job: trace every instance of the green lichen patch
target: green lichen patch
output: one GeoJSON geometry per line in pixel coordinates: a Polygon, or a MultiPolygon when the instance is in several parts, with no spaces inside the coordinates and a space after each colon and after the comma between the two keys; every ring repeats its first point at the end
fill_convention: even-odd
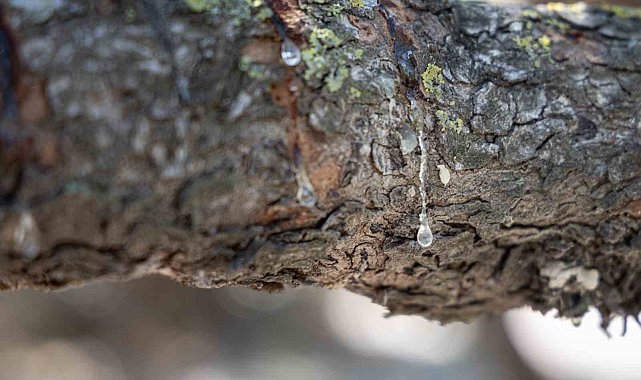
{"type": "Polygon", "coordinates": [[[338,47],[344,42],[341,38],[337,36],[333,30],[325,28],[315,28],[311,33],[309,37],[309,44],[318,49],[325,48],[329,49],[338,47]]]}
{"type": "Polygon", "coordinates": [[[362,91],[357,88],[352,86],[352,87],[349,88],[349,94],[350,98],[355,99],[357,99],[361,97],[362,93],[362,91]]]}
{"type": "Polygon", "coordinates": [[[513,40],[519,48],[523,50],[527,53],[530,58],[534,59],[534,66],[538,68],[541,64],[540,56],[546,56],[550,59],[550,53],[552,41],[547,35],[543,35],[539,37],[531,36],[519,37],[515,37],[513,40]]]}
{"type": "Polygon", "coordinates": [[[570,25],[561,21],[556,18],[548,18],[543,22],[547,25],[554,28],[558,29],[560,32],[565,33],[570,29],[570,25]]]}
{"type": "Polygon", "coordinates": [[[608,4],[604,4],[600,7],[606,11],[611,13],[618,17],[623,18],[637,18],[641,19],[641,8],[626,7],[624,6],[608,4]]]}
{"type": "Polygon", "coordinates": [[[570,29],[570,26],[555,16],[552,16],[541,13],[539,11],[532,9],[526,9],[521,12],[521,16],[525,19],[525,24],[526,30],[533,30],[533,24],[531,20],[541,21],[545,24],[551,27],[555,28],[564,33],[570,29]]]}
{"type": "Polygon", "coordinates": [[[272,12],[263,0],[184,0],[187,6],[195,13],[207,13],[213,16],[224,17],[236,26],[240,25],[255,18],[262,21],[272,16],[272,12]]]}
{"type": "Polygon", "coordinates": [[[336,4],[331,4],[327,9],[327,15],[333,17],[338,15],[342,13],[345,9],[345,7],[343,5],[335,3],[336,4]]]}
{"type": "Polygon", "coordinates": [[[541,15],[539,12],[533,9],[526,9],[522,11],[521,14],[523,17],[537,20],[540,19],[541,15]]]}
{"type": "MultiPolygon", "coordinates": [[[[307,17],[321,23],[315,25],[319,25],[338,21],[337,19],[346,15],[361,17],[372,19],[376,13],[374,9],[378,9],[378,3],[368,0],[305,0],[298,2],[301,10],[305,13],[307,17]]],[[[344,21],[339,21],[339,23],[344,23],[344,21]]]]}
{"type": "Polygon", "coordinates": [[[301,9],[314,18],[321,20],[329,18],[330,19],[343,13],[346,9],[350,8],[350,1],[346,0],[307,0],[306,3],[301,4],[301,9]]]}
{"type": "Polygon", "coordinates": [[[528,54],[533,55],[538,51],[542,50],[549,51],[551,44],[551,39],[546,35],[536,38],[532,36],[520,37],[513,38],[518,46],[528,51],[528,54]]]}
{"type": "Polygon", "coordinates": [[[551,44],[551,39],[547,36],[546,35],[539,37],[537,40],[538,45],[543,49],[547,51],[549,51],[551,44]]]}
{"type": "Polygon", "coordinates": [[[550,2],[545,5],[548,10],[559,13],[572,13],[577,14],[585,12],[586,4],[581,2],[574,3],[570,4],[558,2],[550,2]]]}
{"type": "Polygon", "coordinates": [[[315,80],[322,81],[326,89],[332,93],[341,89],[345,80],[349,77],[349,67],[353,62],[361,59],[364,53],[362,49],[358,49],[351,51],[344,44],[344,40],[336,34],[333,30],[326,28],[316,28],[312,30],[308,40],[310,46],[302,51],[302,58],[306,65],[306,70],[303,77],[308,81],[315,80]]]}
{"type": "Polygon", "coordinates": [[[220,0],[184,0],[188,7],[194,12],[198,12],[198,13],[211,10],[215,7],[219,5],[220,0]]]}
{"type": "Polygon", "coordinates": [[[335,55],[334,49],[338,47],[342,44],[342,40],[330,29],[322,29],[318,28],[313,30],[309,37],[309,48],[302,50],[302,58],[308,69],[304,72],[304,77],[307,81],[313,78],[321,79],[331,71],[330,69],[334,60],[340,58],[335,55]]]}
{"type": "Polygon", "coordinates": [[[433,94],[439,102],[442,97],[442,85],[444,84],[444,80],[441,67],[430,63],[422,73],[421,76],[423,87],[427,94],[433,94]]]}
{"type": "Polygon", "coordinates": [[[340,67],[328,75],[325,79],[326,87],[329,92],[335,92],[339,90],[342,86],[344,81],[349,75],[349,70],[345,67],[340,67]]]}
{"type": "Polygon", "coordinates": [[[442,110],[436,110],[435,114],[437,118],[438,125],[441,126],[443,132],[449,131],[458,133],[459,135],[462,131],[463,125],[464,125],[463,121],[460,117],[452,118],[446,111],[442,110]]]}
{"type": "Polygon", "coordinates": [[[266,74],[263,68],[259,65],[252,62],[251,57],[243,55],[241,58],[238,66],[240,71],[244,72],[249,78],[253,79],[260,80],[265,78],[266,74]]]}

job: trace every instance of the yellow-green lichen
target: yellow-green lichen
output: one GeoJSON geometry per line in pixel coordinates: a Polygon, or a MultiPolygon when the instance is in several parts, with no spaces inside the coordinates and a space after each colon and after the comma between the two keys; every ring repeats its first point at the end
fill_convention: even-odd
{"type": "Polygon", "coordinates": [[[551,49],[552,41],[548,36],[544,35],[537,38],[533,36],[517,37],[513,39],[517,46],[522,49],[525,50],[530,58],[534,58],[534,66],[538,68],[541,64],[540,55],[547,56],[550,58],[549,54],[551,49]]]}
{"type": "Polygon", "coordinates": [[[273,16],[273,13],[271,9],[267,7],[260,7],[257,13],[256,14],[256,18],[261,21],[264,21],[268,19],[273,16]]]}
{"type": "Polygon", "coordinates": [[[342,41],[331,29],[323,29],[317,28],[312,31],[309,37],[309,48],[302,50],[302,58],[308,69],[304,72],[304,77],[307,81],[313,78],[321,79],[325,74],[326,75],[332,60],[332,50],[340,46],[342,41]]]}
{"type": "Polygon", "coordinates": [[[538,19],[540,18],[540,14],[536,10],[530,9],[525,9],[527,10],[523,10],[521,13],[522,16],[527,18],[538,19]]]}
{"type": "Polygon", "coordinates": [[[610,12],[616,16],[622,18],[641,18],[641,8],[626,7],[624,6],[607,4],[603,4],[602,7],[603,10],[610,12]]]}
{"type": "Polygon", "coordinates": [[[534,37],[530,36],[525,36],[527,37],[515,37],[514,40],[517,45],[521,48],[526,49],[532,49],[533,47],[533,43],[534,37]]]}
{"type": "Polygon", "coordinates": [[[436,114],[437,120],[443,131],[451,131],[461,134],[462,130],[464,124],[461,118],[457,117],[452,119],[448,114],[448,113],[442,110],[437,110],[435,114],[436,114]]]}
{"type": "Polygon", "coordinates": [[[363,55],[362,49],[357,49],[352,52],[343,46],[344,42],[335,32],[330,29],[322,28],[314,28],[308,39],[310,46],[302,51],[302,58],[307,67],[304,76],[305,80],[322,80],[326,89],[330,92],[335,92],[341,89],[344,82],[349,76],[349,62],[360,59],[363,55]]]}
{"type": "Polygon", "coordinates": [[[342,13],[345,9],[349,7],[348,3],[346,1],[328,0],[307,0],[307,4],[301,4],[301,8],[306,12],[312,12],[319,16],[334,17],[342,13]],[[310,3],[321,5],[314,7],[309,5],[310,3]]]}
{"type": "Polygon", "coordinates": [[[208,11],[212,9],[216,6],[219,5],[219,0],[184,0],[188,7],[194,12],[203,12],[208,11]]]}
{"type": "Polygon", "coordinates": [[[555,18],[547,18],[549,19],[545,19],[545,24],[558,29],[560,31],[564,33],[568,31],[571,27],[566,23],[562,22],[555,18]]]}
{"type": "Polygon", "coordinates": [[[575,13],[575,14],[583,12],[586,10],[586,4],[581,2],[570,4],[563,3],[557,2],[552,2],[546,4],[547,9],[554,12],[565,13],[575,13]]]}
{"type": "Polygon", "coordinates": [[[349,94],[350,98],[357,99],[361,97],[362,93],[362,91],[352,86],[352,87],[349,88],[349,94]]]}
{"type": "Polygon", "coordinates": [[[264,0],[183,0],[193,12],[200,13],[208,12],[212,17],[221,17],[236,26],[249,21],[255,18],[262,21],[272,16],[272,12],[266,5],[264,0]]]}
{"type": "Polygon", "coordinates": [[[337,36],[333,30],[325,28],[316,28],[312,30],[309,39],[309,43],[313,46],[319,48],[323,47],[326,48],[332,48],[340,46],[344,42],[341,38],[337,36]]]}
{"type": "MultiPolygon", "coordinates": [[[[525,30],[532,30],[534,25],[531,20],[542,20],[545,24],[558,29],[563,32],[565,32],[569,29],[569,25],[565,23],[558,20],[555,15],[551,16],[543,14],[536,10],[532,9],[526,9],[521,12],[521,14],[525,20],[525,30]]],[[[557,9],[558,7],[553,2],[552,8],[557,9]]]]}
{"type": "Polygon", "coordinates": [[[364,0],[350,0],[352,7],[356,7],[360,8],[364,7],[364,0]]]}
{"type": "Polygon", "coordinates": [[[327,15],[333,17],[339,15],[345,8],[343,5],[335,3],[336,4],[331,4],[327,9],[327,15]]]}
{"type": "Polygon", "coordinates": [[[342,86],[344,81],[349,74],[349,70],[345,67],[339,67],[338,69],[328,75],[325,79],[326,87],[329,92],[335,92],[339,90],[342,86]]]}
{"type": "Polygon", "coordinates": [[[544,35],[538,38],[532,36],[520,37],[516,37],[514,40],[518,46],[533,53],[538,49],[549,50],[552,41],[549,37],[544,35]]]}
{"type": "Polygon", "coordinates": [[[253,79],[260,80],[265,78],[265,72],[252,62],[251,57],[243,55],[240,60],[238,66],[240,71],[245,72],[249,78],[253,79]]]}
{"type": "Polygon", "coordinates": [[[551,39],[547,36],[546,35],[539,37],[537,40],[538,45],[545,50],[549,50],[551,45],[551,39]]]}
{"type": "Polygon", "coordinates": [[[442,94],[442,87],[444,80],[441,67],[430,63],[426,68],[421,75],[422,83],[425,90],[428,94],[433,94],[440,101],[442,94]]]}

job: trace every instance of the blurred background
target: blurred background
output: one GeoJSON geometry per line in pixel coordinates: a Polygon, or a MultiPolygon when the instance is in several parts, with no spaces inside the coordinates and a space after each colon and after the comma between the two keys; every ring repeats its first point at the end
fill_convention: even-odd
{"type": "Polygon", "coordinates": [[[544,316],[525,309],[511,312],[500,318],[485,318],[470,324],[439,325],[417,317],[402,316],[385,318],[385,309],[360,296],[340,290],[298,288],[272,294],[245,289],[189,289],[159,276],[126,283],[100,283],[81,288],[49,293],[26,290],[0,293],[0,379],[306,379],[638,379],[641,372],[641,329],[631,321],[625,338],[619,337],[622,325],[620,319],[611,326],[613,337],[609,341],[599,327],[600,317],[595,313],[588,314],[577,329],[570,321],[553,319],[553,313],[544,316]]]}

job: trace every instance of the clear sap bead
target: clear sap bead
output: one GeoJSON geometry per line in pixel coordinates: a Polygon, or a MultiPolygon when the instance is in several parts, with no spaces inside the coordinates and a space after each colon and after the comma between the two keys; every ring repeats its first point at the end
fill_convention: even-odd
{"type": "Polygon", "coordinates": [[[421,213],[420,218],[420,224],[419,229],[417,235],[417,240],[419,244],[423,247],[428,247],[432,244],[433,240],[433,235],[431,230],[428,224],[427,215],[421,213]]]}
{"type": "Polygon", "coordinates": [[[304,165],[303,165],[302,161],[298,163],[298,165],[296,172],[296,177],[298,188],[296,196],[299,203],[303,206],[309,208],[313,207],[316,204],[317,200],[314,189],[307,175],[304,165]]]}
{"type": "Polygon", "coordinates": [[[297,199],[300,204],[305,207],[310,208],[314,206],[316,202],[316,198],[315,194],[313,190],[309,184],[301,183],[298,188],[297,195],[297,199]]]}
{"type": "Polygon", "coordinates": [[[34,259],[38,254],[40,246],[40,231],[32,214],[28,211],[21,212],[21,214],[14,231],[14,244],[16,249],[27,259],[34,259]]]}
{"type": "Polygon", "coordinates": [[[298,46],[289,38],[285,38],[281,45],[281,56],[284,62],[288,66],[294,66],[298,65],[301,61],[302,55],[301,57],[301,52],[298,46]]]}
{"type": "Polygon", "coordinates": [[[400,144],[401,152],[404,156],[414,151],[418,143],[415,133],[406,125],[402,125],[398,130],[398,134],[400,138],[400,144]]]}
{"type": "Polygon", "coordinates": [[[571,320],[572,324],[576,327],[579,327],[581,325],[582,321],[582,317],[574,317],[576,318],[571,318],[571,320]]]}

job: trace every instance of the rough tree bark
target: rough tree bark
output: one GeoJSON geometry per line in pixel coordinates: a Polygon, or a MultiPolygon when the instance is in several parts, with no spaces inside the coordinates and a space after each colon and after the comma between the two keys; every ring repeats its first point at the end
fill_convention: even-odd
{"type": "Polygon", "coordinates": [[[392,314],[417,314],[441,321],[464,320],[526,304],[541,311],[557,307],[561,316],[579,318],[591,304],[602,312],[605,326],[613,315],[638,315],[641,307],[641,32],[638,11],[617,7],[547,5],[529,9],[438,1],[335,1],[273,0],[267,3],[225,0],[176,2],[69,0],[15,5],[4,10],[22,65],[11,76],[18,110],[12,114],[4,91],[5,116],[2,123],[0,237],[0,287],[53,289],[100,279],[128,279],[154,273],[164,274],[186,285],[202,287],[245,286],[275,291],[285,284],[348,288],[388,307],[392,314]],[[423,129],[427,163],[427,209],[435,243],[424,249],[416,240],[421,205],[419,173],[421,150],[417,138],[423,129]],[[285,35],[303,49],[303,62],[290,69],[280,58],[280,40],[285,35]],[[308,178],[312,193],[296,197],[308,178]]]}

